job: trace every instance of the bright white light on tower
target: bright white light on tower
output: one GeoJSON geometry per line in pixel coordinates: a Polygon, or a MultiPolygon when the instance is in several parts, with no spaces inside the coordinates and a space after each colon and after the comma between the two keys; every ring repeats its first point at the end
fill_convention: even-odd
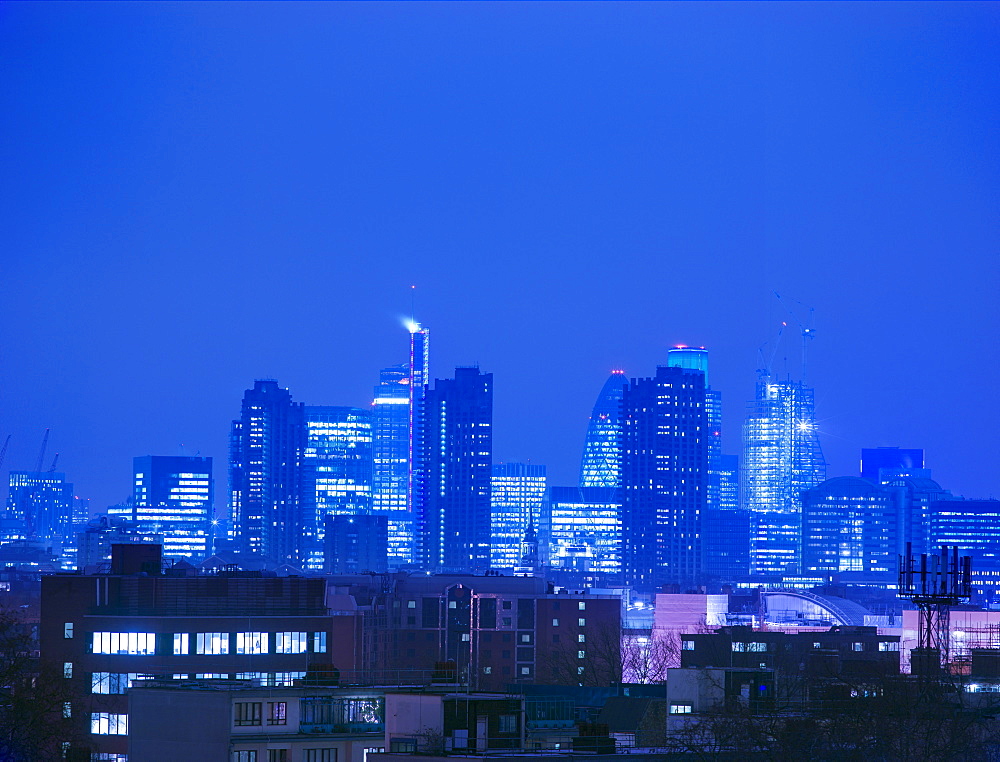
{"type": "Polygon", "coordinates": [[[419,332],[421,328],[420,324],[411,319],[408,318],[403,321],[404,325],[410,333],[414,333],[419,332]]]}

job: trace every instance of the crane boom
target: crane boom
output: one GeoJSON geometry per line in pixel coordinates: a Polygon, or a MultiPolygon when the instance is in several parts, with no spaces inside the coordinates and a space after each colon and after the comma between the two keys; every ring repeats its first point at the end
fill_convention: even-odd
{"type": "Polygon", "coordinates": [[[34,471],[34,472],[38,473],[42,471],[43,463],[48,441],[50,429],[46,428],[43,438],[40,450],[34,471]]]}

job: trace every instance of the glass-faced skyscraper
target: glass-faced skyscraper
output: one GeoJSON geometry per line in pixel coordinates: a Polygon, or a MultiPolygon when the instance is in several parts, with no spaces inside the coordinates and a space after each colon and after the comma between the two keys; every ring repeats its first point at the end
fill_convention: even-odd
{"type": "Polygon", "coordinates": [[[395,568],[418,560],[419,553],[416,544],[419,492],[417,488],[420,469],[422,427],[420,423],[424,392],[429,381],[429,330],[410,320],[405,322],[409,335],[409,361],[381,370],[379,383],[375,388],[372,419],[373,453],[372,507],[375,512],[388,512],[389,565],[395,568]]]}
{"type": "Polygon", "coordinates": [[[165,456],[145,456],[133,458],[133,495],[131,504],[107,510],[110,516],[123,516],[135,523],[138,531],[158,534],[163,537],[163,555],[169,558],[183,557],[200,559],[209,555],[210,524],[214,511],[214,484],[211,457],[165,456]]]}
{"type": "Polygon", "coordinates": [[[474,367],[456,368],[454,379],[436,380],[433,388],[426,387],[423,403],[420,472],[418,483],[419,522],[423,563],[426,569],[447,572],[482,572],[489,568],[490,561],[492,450],[492,374],[484,374],[474,367]]]}
{"type": "Polygon", "coordinates": [[[621,451],[623,567],[625,583],[646,591],[665,583],[687,585],[698,582],[702,571],[701,518],[706,506],[706,487],[708,467],[707,419],[705,373],[701,370],[682,367],[659,366],[653,378],[632,379],[622,397],[621,451]]]}
{"type": "Polygon", "coordinates": [[[546,489],[546,470],[544,465],[517,463],[493,464],[491,486],[491,565],[493,569],[509,570],[519,566],[523,554],[521,548],[529,526],[537,531],[540,513],[546,489]]]}
{"type": "Polygon", "coordinates": [[[751,571],[758,574],[780,575],[797,570],[799,557],[801,525],[801,493],[825,481],[826,469],[814,417],[814,391],[801,382],[774,380],[763,370],[756,386],[756,397],[749,404],[743,430],[743,457],[741,466],[743,481],[742,506],[750,512],[752,525],[751,548],[751,571]]]}
{"type": "Polygon", "coordinates": [[[595,403],[587,430],[581,465],[580,486],[614,488],[618,486],[620,481],[620,412],[623,389],[629,383],[623,371],[615,370],[606,381],[595,403]]]}
{"type": "Polygon", "coordinates": [[[18,533],[29,539],[49,540],[65,534],[69,528],[73,511],[73,484],[66,482],[65,474],[60,472],[10,471],[9,476],[9,490],[6,517],[18,523],[18,533]]]}
{"type": "Polygon", "coordinates": [[[304,527],[307,552],[303,559],[303,565],[310,570],[324,570],[323,549],[327,516],[366,514],[372,510],[372,412],[358,408],[333,406],[306,406],[305,411],[307,437],[303,460],[303,506],[307,520],[304,527]]]}
{"type": "Polygon", "coordinates": [[[242,552],[259,552],[280,562],[302,564],[303,539],[308,521],[302,508],[303,481],[302,460],[306,442],[306,429],[303,403],[294,403],[288,389],[279,387],[274,379],[255,380],[253,389],[245,391],[240,419],[233,422],[230,440],[230,505],[233,533],[242,552]]]}

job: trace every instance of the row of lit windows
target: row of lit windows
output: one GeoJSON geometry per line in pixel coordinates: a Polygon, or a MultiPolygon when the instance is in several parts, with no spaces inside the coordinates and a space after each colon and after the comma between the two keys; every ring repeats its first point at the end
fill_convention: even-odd
{"type": "MultiPolygon", "coordinates": [[[[274,654],[297,654],[306,652],[310,633],[304,632],[240,632],[236,633],[195,633],[195,653],[200,655],[209,654],[229,654],[232,645],[236,654],[269,654],[269,645],[273,642],[274,654]]],[[[96,654],[139,655],[153,655],[156,651],[156,633],[129,633],[95,632],[92,638],[92,652],[96,654]]],[[[174,633],[173,638],[173,651],[175,655],[190,654],[190,633],[174,633]]],[[[323,653],[327,652],[327,632],[312,632],[312,653],[323,653]]],[[[67,637],[72,637],[72,623],[67,623],[67,637]]]]}

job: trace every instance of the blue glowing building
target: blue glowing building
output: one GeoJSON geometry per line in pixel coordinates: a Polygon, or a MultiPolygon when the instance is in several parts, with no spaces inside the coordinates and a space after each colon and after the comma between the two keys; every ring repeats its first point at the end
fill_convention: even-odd
{"type": "Polygon", "coordinates": [[[230,440],[230,511],[234,538],[240,551],[246,553],[261,553],[276,561],[297,565],[305,561],[302,539],[314,521],[314,516],[307,517],[302,505],[303,489],[302,461],[306,443],[304,404],[293,402],[289,389],[279,387],[275,380],[255,380],[254,388],[245,392],[240,419],[233,421],[230,440]]]}
{"type": "Polygon", "coordinates": [[[137,532],[154,533],[162,537],[163,555],[168,558],[202,559],[210,554],[211,522],[214,516],[214,483],[211,457],[167,456],[144,456],[133,458],[133,495],[131,503],[108,508],[108,516],[128,519],[137,532]]]}
{"type": "Polygon", "coordinates": [[[517,463],[493,464],[491,484],[491,568],[499,570],[511,570],[519,566],[524,553],[522,547],[526,533],[537,529],[546,488],[546,469],[544,465],[517,463]]]}
{"type": "Polygon", "coordinates": [[[621,455],[623,570],[625,583],[642,590],[651,590],[663,584],[687,586],[699,583],[703,572],[701,520],[707,505],[708,460],[709,453],[705,371],[696,368],[659,366],[654,377],[631,380],[622,397],[621,455]]]}
{"type": "Polygon", "coordinates": [[[421,467],[417,485],[422,563],[427,571],[484,573],[490,564],[492,452],[492,374],[484,374],[474,367],[456,368],[454,379],[436,380],[434,387],[426,387],[423,399],[420,463],[421,467]]]}
{"type": "Polygon", "coordinates": [[[796,572],[800,555],[801,527],[801,493],[818,485],[826,479],[826,466],[819,441],[814,412],[814,391],[802,383],[790,380],[775,381],[767,371],[761,371],[756,387],[755,399],[749,403],[743,429],[742,484],[742,505],[750,514],[752,524],[751,545],[751,571],[757,574],[780,575],[796,572]]]}
{"type": "Polygon", "coordinates": [[[588,426],[581,464],[580,487],[594,487],[617,488],[620,482],[620,448],[619,444],[621,405],[623,390],[628,383],[623,371],[615,370],[604,384],[594,406],[588,426]]]}
{"type": "Polygon", "coordinates": [[[3,540],[26,539],[47,541],[67,535],[73,515],[73,484],[66,482],[65,474],[61,472],[11,471],[9,475],[9,487],[6,518],[11,526],[4,530],[3,540]]]}
{"type": "Polygon", "coordinates": [[[372,509],[372,412],[358,408],[330,406],[306,406],[305,411],[307,437],[303,460],[303,509],[307,518],[303,540],[306,551],[302,563],[305,568],[318,571],[326,568],[323,555],[327,516],[351,516],[369,513],[372,509]]]}

